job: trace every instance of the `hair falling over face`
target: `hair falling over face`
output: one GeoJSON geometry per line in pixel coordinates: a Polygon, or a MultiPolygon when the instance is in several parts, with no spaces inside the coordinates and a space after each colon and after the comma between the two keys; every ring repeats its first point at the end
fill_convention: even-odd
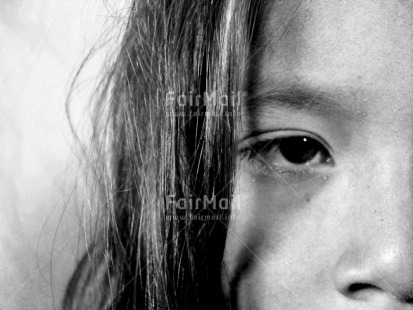
{"type": "Polygon", "coordinates": [[[93,180],[94,201],[99,211],[91,244],[70,281],[64,302],[64,309],[222,309],[230,307],[222,292],[221,274],[229,208],[211,208],[212,201],[230,200],[233,189],[235,143],[237,135],[237,100],[227,100],[224,105],[209,98],[228,98],[243,90],[251,45],[263,7],[262,1],[214,0],[210,1],[188,0],[170,1],[135,0],[130,7],[122,41],[111,67],[103,78],[95,100],[93,150],[89,159],[89,172],[93,180]],[[193,197],[201,199],[204,204],[201,208],[171,208],[167,197],[174,197],[175,201],[193,197]],[[195,221],[194,216],[220,216],[223,220],[195,221]],[[174,216],[183,216],[184,220],[174,220],[174,216]]]}

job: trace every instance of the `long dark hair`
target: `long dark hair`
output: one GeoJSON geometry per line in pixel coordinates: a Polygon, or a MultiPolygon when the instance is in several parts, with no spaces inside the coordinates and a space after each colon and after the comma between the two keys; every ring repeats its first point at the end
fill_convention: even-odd
{"type": "Polygon", "coordinates": [[[93,175],[99,213],[90,247],[80,263],[68,286],[63,309],[224,309],[230,307],[228,300],[223,296],[221,283],[222,263],[228,222],[229,208],[233,189],[235,147],[241,93],[245,86],[250,52],[263,5],[261,0],[137,0],[132,3],[119,52],[100,87],[94,118],[93,152],[89,160],[89,168],[93,175]],[[191,203],[201,201],[202,205],[191,203]],[[186,203],[177,205],[177,201],[186,203]]]}

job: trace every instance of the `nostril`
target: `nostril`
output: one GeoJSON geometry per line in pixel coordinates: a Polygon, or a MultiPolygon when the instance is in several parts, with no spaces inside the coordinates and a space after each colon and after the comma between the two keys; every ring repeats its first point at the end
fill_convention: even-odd
{"type": "Polygon", "coordinates": [[[356,293],[365,290],[377,289],[377,287],[368,283],[354,283],[350,285],[347,290],[349,294],[356,293]]]}
{"type": "MultiPolygon", "coordinates": [[[[364,283],[360,282],[361,283],[354,283],[348,286],[348,287],[344,294],[349,298],[360,301],[367,301],[371,299],[378,293],[382,293],[386,294],[387,292],[383,290],[379,287],[368,283],[364,283]]],[[[404,294],[397,294],[393,291],[393,299],[405,304],[413,305],[413,292],[404,294]]]]}
{"type": "Polygon", "coordinates": [[[381,289],[374,285],[367,283],[357,282],[359,283],[354,283],[348,286],[347,290],[345,293],[349,298],[357,300],[361,300],[365,301],[372,297],[372,294],[374,294],[374,292],[381,291],[379,290],[381,289]]]}
{"type": "MultiPolygon", "coordinates": [[[[367,300],[376,290],[376,292],[380,291],[385,292],[381,288],[370,283],[366,283],[358,282],[359,283],[354,283],[348,286],[347,290],[343,293],[349,297],[353,299],[362,300],[367,300]]],[[[412,292],[406,293],[399,292],[397,295],[395,291],[392,293],[396,299],[404,303],[413,304],[413,290],[412,292]]]]}

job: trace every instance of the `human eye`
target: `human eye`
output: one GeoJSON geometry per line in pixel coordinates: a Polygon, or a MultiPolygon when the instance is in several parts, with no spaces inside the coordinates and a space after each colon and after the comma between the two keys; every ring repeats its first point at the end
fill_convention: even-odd
{"type": "Polygon", "coordinates": [[[281,130],[275,132],[259,134],[248,138],[241,142],[239,148],[239,158],[252,172],[269,176],[279,176],[293,178],[299,181],[318,173],[322,173],[328,168],[332,167],[334,164],[332,153],[327,143],[317,135],[308,132],[292,130],[292,131],[281,130]]]}

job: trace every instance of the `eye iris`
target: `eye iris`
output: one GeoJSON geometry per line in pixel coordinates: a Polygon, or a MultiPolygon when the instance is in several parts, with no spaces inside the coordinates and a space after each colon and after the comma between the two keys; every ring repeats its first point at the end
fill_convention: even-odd
{"type": "Polygon", "coordinates": [[[319,143],[312,139],[305,137],[292,137],[286,138],[281,140],[279,144],[279,149],[280,153],[284,156],[284,158],[292,163],[297,164],[304,164],[310,161],[315,158],[315,157],[321,150],[319,143]]]}

